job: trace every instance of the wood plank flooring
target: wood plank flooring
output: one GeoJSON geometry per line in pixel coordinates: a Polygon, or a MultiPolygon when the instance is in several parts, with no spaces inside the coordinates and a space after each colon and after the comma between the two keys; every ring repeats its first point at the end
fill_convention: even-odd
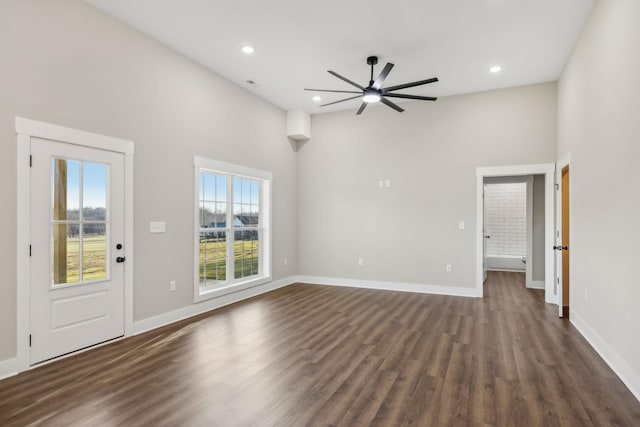
{"type": "Polygon", "coordinates": [[[557,319],[557,307],[544,304],[542,291],[526,289],[519,273],[491,273],[485,288],[485,298],[479,299],[297,284],[216,311],[61,360],[0,381],[0,425],[5,426],[541,426],[640,426],[640,404],[567,320],[557,319]]]}

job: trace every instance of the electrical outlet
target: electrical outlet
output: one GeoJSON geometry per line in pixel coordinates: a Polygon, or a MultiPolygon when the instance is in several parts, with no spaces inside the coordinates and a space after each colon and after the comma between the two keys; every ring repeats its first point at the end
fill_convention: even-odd
{"type": "Polygon", "coordinates": [[[390,188],[391,186],[391,180],[386,180],[385,182],[385,186],[386,188],[390,188]]]}
{"type": "Polygon", "coordinates": [[[365,261],[361,258],[359,258],[358,261],[358,266],[363,266],[364,262],[365,261]]]}
{"type": "Polygon", "coordinates": [[[384,188],[384,182],[383,180],[379,180],[378,183],[379,188],[384,188]]]}
{"type": "Polygon", "coordinates": [[[451,264],[447,264],[446,267],[446,272],[450,273],[451,271],[452,273],[452,266],[451,264]]]}
{"type": "Polygon", "coordinates": [[[170,281],[170,290],[171,292],[175,292],[176,290],[176,281],[170,281]]]}
{"type": "Polygon", "coordinates": [[[287,266],[288,262],[288,260],[289,259],[285,258],[283,260],[283,266],[287,266]]]}
{"type": "Polygon", "coordinates": [[[464,230],[466,225],[465,226],[465,221],[459,221],[458,227],[460,230],[464,230]]]}

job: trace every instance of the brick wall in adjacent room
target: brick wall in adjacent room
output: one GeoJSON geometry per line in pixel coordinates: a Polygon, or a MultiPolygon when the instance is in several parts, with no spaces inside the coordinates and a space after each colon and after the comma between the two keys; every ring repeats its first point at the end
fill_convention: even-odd
{"type": "Polygon", "coordinates": [[[485,233],[491,237],[487,243],[487,255],[526,256],[526,183],[508,183],[506,184],[486,184],[485,189],[485,233]]]}

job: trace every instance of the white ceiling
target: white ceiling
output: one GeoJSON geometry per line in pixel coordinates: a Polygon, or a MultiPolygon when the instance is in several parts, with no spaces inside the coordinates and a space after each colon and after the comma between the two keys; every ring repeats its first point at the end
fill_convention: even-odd
{"type": "MultiPolygon", "coordinates": [[[[332,70],[364,86],[368,84],[370,71],[365,57],[376,54],[380,59],[375,75],[387,61],[396,64],[383,87],[435,77],[441,82],[398,92],[439,97],[556,80],[560,73],[593,5],[593,0],[268,0],[84,0],[107,13],[141,31],[239,85],[286,110],[300,109],[313,114],[322,112],[358,108],[360,99],[320,108],[311,98],[315,94],[302,89],[309,88],[352,90],[351,86],[325,72],[332,70]],[[504,67],[500,74],[491,74],[487,70],[496,63],[504,67]],[[252,55],[243,54],[241,47],[248,44],[256,48],[252,55]]],[[[323,103],[345,98],[344,94],[321,94],[323,103]]]]}

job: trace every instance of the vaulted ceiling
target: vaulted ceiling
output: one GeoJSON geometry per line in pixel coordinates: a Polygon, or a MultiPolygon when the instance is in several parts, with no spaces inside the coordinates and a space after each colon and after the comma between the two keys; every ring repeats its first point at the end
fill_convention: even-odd
{"type": "Polygon", "coordinates": [[[397,1],[367,0],[234,0],[84,0],[89,3],[263,98],[287,110],[300,109],[313,114],[322,112],[357,108],[361,103],[358,99],[324,107],[318,105],[344,98],[343,94],[312,93],[302,90],[308,88],[352,90],[351,86],[327,73],[330,69],[364,86],[368,83],[370,71],[366,62],[367,56],[376,55],[380,57],[376,75],[388,61],[396,64],[384,86],[395,85],[437,76],[441,82],[401,91],[405,93],[439,97],[557,80],[595,0],[401,0],[397,1]],[[254,48],[253,54],[244,54],[241,48],[248,45],[254,48]],[[488,72],[496,64],[503,68],[497,73],[488,72]],[[313,95],[321,95],[322,101],[312,101],[313,95]]]}

